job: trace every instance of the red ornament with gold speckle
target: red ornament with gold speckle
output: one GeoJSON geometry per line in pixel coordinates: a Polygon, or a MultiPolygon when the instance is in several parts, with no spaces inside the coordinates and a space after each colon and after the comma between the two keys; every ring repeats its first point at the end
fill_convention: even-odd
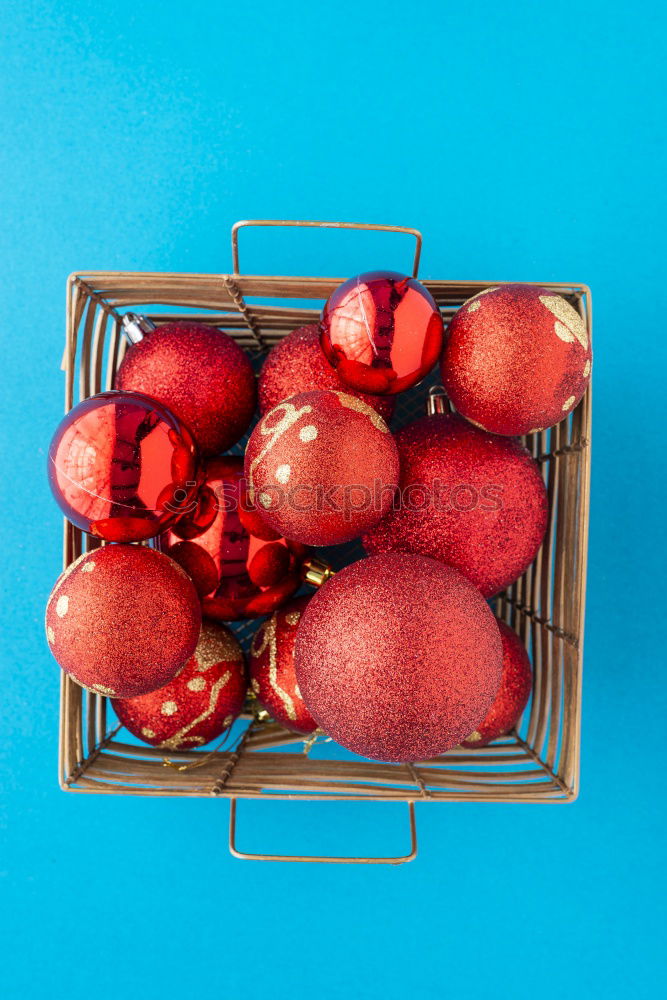
{"type": "Polygon", "coordinates": [[[436,303],[423,285],[414,278],[390,271],[372,271],[350,278],[335,290],[326,303],[321,316],[321,346],[326,356],[344,383],[361,392],[380,394],[394,394],[414,386],[423,379],[438,361],[443,345],[443,322],[436,303]]]}
{"type": "Polygon", "coordinates": [[[461,745],[471,748],[486,746],[495,739],[516,727],[529,699],[532,685],[532,675],[531,666],[527,651],[517,633],[503,622],[498,620],[503,650],[503,665],[500,686],[493,703],[484,719],[461,745]]]}

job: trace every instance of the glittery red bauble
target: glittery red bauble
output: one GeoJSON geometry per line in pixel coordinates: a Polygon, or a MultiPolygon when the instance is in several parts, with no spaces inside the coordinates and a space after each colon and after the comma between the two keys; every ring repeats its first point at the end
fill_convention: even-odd
{"type": "Polygon", "coordinates": [[[577,311],[562,297],[541,287],[513,284],[487,290],[468,300],[454,316],[448,328],[441,366],[443,383],[457,410],[472,423],[497,434],[520,435],[552,426],[567,416],[582,397],[590,378],[592,354],[586,324],[577,311]]]}
{"type": "Polygon", "coordinates": [[[526,649],[517,634],[502,621],[498,621],[502,644],[503,657],[502,672],[499,690],[485,718],[463,742],[465,747],[478,747],[485,746],[496,738],[506,733],[517,725],[529,698],[532,685],[531,665],[526,649]]]}
{"type": "Polygon", "coordinates": [[[150,693],[127,699],[114,699],[112,703],[119,720],[131,733],[148,744],[174,750],[195,748],[218,738],[230,725],[243,708],[247,686],[243,653],[239,644],[231,632],[221,625],[204,621],[195,651],[180,673],[166,685],[150,693]]]}
{"type": "Polygon", "coordinates": [[[422,418],[402,429],[396,436],[401,465],[400,508],[391,511],[362,541],[368,553],[395,551],[420,553],[439,560],[460,570],[488,597],[504,589],[521,575],[536,556],[546,529],[548,510],[547,494],[537,463],[517,440],[498,437],[475,428],[457,416],[438,414],[422,418]]]}
{"type": "Polygon", "coordinates": [[[394,394],[414,386],[425,377],[438,360],[443,346],[443,322],[437,306],[431,295],[416,279],[388,271],[373,271],[351,278],[336,289],[325,304],[321,320],[321,346],[327,358],[336,369],[343,382],[355,389],[376,394],[394,394]]]}
{"type": "Polygon", "coordinates": [[[329,545],[351,540],[372,527],[390,507],[398,478],[398,456],[393,439],[381,417],[361,400],[348,394],[331,391],[314,391],[296,395],[269,411],[255,427],[247,445],[245,467],[250,494],[268,525],[284,535],[310,545],[329,545]]]}
{"type": "Polygon", "coordinates": [[[495,618],[478,591],[459,572],[420,555],[389,554],[366,558],[342,570],[315,593],[302,615],[297,634],[295,660],[298,684],[307,707],[322,729],[345,747],[364,756],[382,760],[410,762],[432,758],[459,744],[482,721],[498,690],[502,663],[502,647],[495,618]]]}
{"type": "Polygon", "coordinates": [[[46,632],[51,651],[61,667],[81,685],[95,692],[118,697],[131,697],[157,689],[171,680],[193,653],[200,633],[201,611],[194,586],[182,569],[167,557],[150,548],[131,545],[108,545],[80,557],[68,567],[55,584],[46,608],[46,632]]]}
{"type": "Polygon", "coordinates": [[[269,352],[259,377],[258,391],[260,412],[264,414],[280,403],[298,393],[320,389],[346,392],[359,398],[378,412],[388,424],[394,409],[394,399],[390,396],[380,396],[361,393],[346,386],[324,355],[320,345],[319,327],[314,323],[297,329],[283,339],[269,352]]]}
{"type": "Polygon", "coordinates": [[[203,455],[213,455],[229,448],[244,435],[253,417],[256,401],[255,377],[248,357],[239,345],[227,334],[217,329],[197,323],[183,321],[162,325],[129,348],[116,376],[115,387],[143,392],[167,405],[192,431],[203,455]]]}
{"type": "Polygon", "coordinates": [[[160,540],[161,549],[180,564],[192,579],[203,601],[204,614],[220,622],[266,614],[277,608],[296,592],[301,582],[301,565],[308,551],[303,545],[285,539],[271,529],[250,505],[244,488],[243,459],[234,455],[209,460],[205,468],[205,486],[215,497],[215,518],[210,528],[194,537],[183,540],[182,535],[187,533],[188,520],[179,523],[175,531],[167,532],[160,540]]]}
{"type": "Polygon", "coordinates": [[[249,669],[252,689],[260,703],[276,721],[288,729],[301,734],[310,734],[318,727],[306,707],[297,684],[294,662],[294,649],[298,625],[302,614],[309,601],[310,597],[301,597],[294,600],[276,612],[262,624],[255,634],[250,648],[249,669]]]}
{"type": "Polygon", "coordinates": [[[197,451],[190,433],[169,410],[154,400],[138,393],[113,391],[99,394],[82,401],[67,414],[58,427],[50,444],[47,471],[53,495],[67,518],[79,528],[108,541],[139,541],[153,537],[174,523],[194,501],[197,475],[197,451]]]}

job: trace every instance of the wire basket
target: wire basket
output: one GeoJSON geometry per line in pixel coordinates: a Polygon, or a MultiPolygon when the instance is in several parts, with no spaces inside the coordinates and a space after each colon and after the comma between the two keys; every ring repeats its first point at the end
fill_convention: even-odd
{"type": "MultiPolygon", "coordinates": [[[[542,469],[549,499],[549,522],[542,549],[524,575],[495,600],[495,612],[521,636],[531,656],[534,681],[531,700],[518,729],[480,749],[456,748],[439,757],[413,765],[383,763],[354,757],[331,745],[328,759],[316,759],[293,745],[304,740],[272,722],[242,715],[235,746],[211,752],[192,750],[171,753],[172,762],[185,768],[165,767],[163,750],[125,742],[119,726],[108,718],[106,697],[84,690],[63,672],[61,679],[59,774],[61,786],[68,791],[145,795],[216,796],[230,799],[230,849],[234,856],[262,860],[301,860],[399,863],[416,857],[415,802],[572,802],[579,789],[582,663],[590,472],[591,400],[590,387],[575,410],[557,426],[522,439],[542,469]],[[236,799],[396,800],[409,804],[410,850],[400,857],[310,857],[244,853],[236,847],[236,799]]],[[[320,311],[310,303],[326,299],[343,278],[252,276],[239,273],[238,232],[244,226],[311,226],[389,231],[414,236],[416,243],[413,273],[417,274],[422,238],[416,230],[399,227],[313,222],[254,221],[237,223],[232,230],[233,273],[220,275],[125,272],[84,272],[71,275],[67,287],[67,327],[64,359],[66,412],[79,400],[111,387],[126,346],[121,324],[125,310],[145,312],[156,324],[187,316],[226,330],[260,365],[267,349],[298,326],[317,321],[320,311]],[[271,304],[248,304],[253,297],[271,304]]],[[[467,298],[500,282],[424,280],[447,322],[467,298]]],[[[398,397],[393,429],[423,415],[430,379],[398,397]]],[[[538,283],[564,296],[579,312],[591,333],[591,294],[586,285],[538,283]]],[[[64,567],[100,542],[64,521],[64,567]]],[[[363,555],[358,542],[332,552],[336,569],[363,555]]],[[[258,620],[231,624],[246,651],[258,620]]],[[[243,453],[245,438],[232,451],[243,453]]]]}

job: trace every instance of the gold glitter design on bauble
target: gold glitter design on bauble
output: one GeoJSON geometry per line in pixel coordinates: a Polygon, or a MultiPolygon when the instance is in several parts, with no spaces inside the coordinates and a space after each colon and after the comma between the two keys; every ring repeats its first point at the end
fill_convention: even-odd
{"type": "Polygon", "coordinates": [[[94,570],[96,563],[91,560],[84,565],[81,570],[82,573],[90,573],[94,570]]]}
{"type": "Polygon", "coordinates": [[[266,510],[270,507],[272,503],[272,499],[270,495],[266,493],[261,493],[259,496],[259,502],[266,510]]]}
{"type": "Polygon", "coordinates": [[[315,425],[309,424],[302,428],[299,433],[300,440],[305,443],[311,442],[316,439],[318,435],[318,431],[315,425]]]}
{"type": "Polygon", "coordinates": [[[289,464],[282,464],[276,469],[275,476],[276,480],[283,485],[287,484],[290,478],[291,474],[291,468],[289,464]]]}
{"type": "Polygon", "coordinates": [[[575,402],[576,396],[571,396],[564,402],[562,407],[563,411],[568,411],[575,402]]]}
{"type": "Polygon", "coordinates": [[[301,615],[300,611],[295,611],[289,612],[285,615],[285,620],[288,624],[293,626],[297,625],[300,619],[301,615]]]}
{"type": "Polygon", "coordinates": [[[478,301],[473,301],[470,305],[467,310],[468,314],[477,311],[480,307],[482,302],[478,301]]]}
{"type": "Polygon", "coordinates": [[[289,694],[279,686],[277,678],[277,616],[275,612],[271,617],[256,634],[251,645],[251,655],[259,658],[268,648],[269,654],[269,679],[271,686],[284,704],[287,715],[290,720],[295,721],[297,716],[293,701],[289,694]],[[261,634],[261,643],[256,642],[261,634]]]}
{"type": "Polygon", "coordinates": [[[362,400],[339,391],[333,390],[338,397],[343,406],[367,417],[375,428],[383,433],[389,433],[389,428],[381,416],[371,407],[362,400]]]}
{"type": "Polygon", "coordinates": [[[155,737],[155,731],[148,727],[142,727],[141,732],[142,736],[150,739],[155,737]]]}
{"type": "Polygon", "coordinates": [[[174,714],[178,711],[178,707],[176,702],[170,700],[164,702],[161,707],[161,714],[163,715],[170,716],[174,714]]]}
{"type": "Polygon", "coordinates": [[[57,615],[61,618],[65,617],[67,613],[69,605],[69,599],[67,595],[61,595],[58,599],[56,605],[56,611],[57,615]]]}
{"type": "Polygon", "coordinates": [[[206,741],[200,736],[192,736],[188,735],[198,725],[209,717],[215,710],[219,695],[232,676],[232,672],[228,670],[212,685],[208,706],[200,715],[184,726],[176,734],[159,744],[160,748],[176,750],[186,741],[201,745],[206,741]]]}
{"type": "Polygon", "coordinates": [[[572,343],[576,339],[584,350],[588,350],[588,335],[585,323],[579,314],[565,299],[558,295],[540,295],[539,300],[556,318],[555,331],[557,336],[566,343],[572,343]]]}
{"type": "Polygon", "coordinates": [[[591,368],[591,364],[590,360],[587,360],[583,370],[583,375],[586,379],[590,374],[591,368]]]}
{"type": "Polygon", "coordinates": [[[478,731],[474,731],[467,737],[466,742],[477,742],[482,739],[481,735],[478,731]]]}
{"type": "Polygon", "coordinates": [[[51,626],[47,626],[46,629],[47,639],[50,644],[53,644],[55,641],[55,634],[53,629],[51,626]]]}
{"type": "Polygon", "coordinates": [[[260,691],[260,687],[259,683],[256,678],[253,678],[251,682],[251,688],[255,695],[259,695],[260,691]]]}
{"type": "Polygon", "coordinates": [[[258,425],[260,434],[269,438],[267,443],[250,464],[248,479],[248,491],[251,502],[254,502],[254,488],[253,475],[258,465],[272,449],[276,443],[303,415],[312,412],[312,406],[307,404],[298,409],[291,403],[285,402],[279,404],[270,411],[258,425]],[[274,425],[270,420],[282,411],[283,415],[274,425]]]}
{"type": "Polygon", "coordinates": [[[497,286],[491,287],[481,291],[467,300],[462,308],[467,306],[466,311],[468,313],[475,312],[481,305],[480,298],[485,295],[497,290],[497,286]]]}
{"type": "Polygon", "coordinates": [[[206,686],[206,682],[204,678],[200,677],[195,677],[188,681],[187,686],[188,690],[194,692],[198,692],[204,690],[206,686]]]}
{"type": "Polygon", "coordinates": [[[108,696],[115,696],[116,692],[113,688],[97,683],[91,685],[90,689],[95,692],[108,696]]]}
{"type": "Polygon", "coordinates": [[[220,662],[241,662],[242,654],[239,645],[231,633],[217,629],[204,621],[195,655],[196,659],[196,670],[204,672],[220,662]]]}

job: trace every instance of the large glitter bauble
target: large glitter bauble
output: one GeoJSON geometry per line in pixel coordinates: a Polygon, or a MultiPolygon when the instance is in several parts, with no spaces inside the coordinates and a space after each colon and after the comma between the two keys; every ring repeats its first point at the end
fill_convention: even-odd
{"type": "Polygon", "coordinates": [[[217,739],[231,724],[243,708],[247,687],[244,656],[239,644],[228,628],[204,620],[196,649],[179,674],[165,686],[150,693],[127,699],[113,699],[112,704],[120,722],[134,735],[150,745],[172,750],[193,749],[217,739]]]}
{"type": "Polygon", "coordinates": [[[265,621],[255,634],[250,648],[249,667],[251,688],[260,703],[279,724],[299,734],[311,734],[318,726],[306,707],[297,684],[294,662],[294,651],[297,629],[301,616],[309,601],[310,597],[301,597],[290,602],[265,621]]]}
{"type": "Polygon", "coordinates": [[[336,369],[342,381],[354,389],[369,393],[394,394],[414,386],[423,379],[438,361],[443,345],[443,321],[435,301],[422,284],[413,278],[392,271],[372,271],[350,278],[335,290],[326,303],[321,316],[321,346],[328,360],[336,369]]]}
{"type": "Polygon", "coordinates": [[[270,350],[259,377],[258,390],[260,412],[264,414],[280,403],[298,393],[321,389],[347,392],[359,398],[378,412],[388,424],[394,409],[394,400],[392,396],[378,396],[360,392],[345,386],[334,368],[328,362],[320,346],[320,335],[317,323],[297,328],[270,350]]]}
{"type": "Polygon", "coordinates": [[[214,455],[232,446],[244,435],[252,419],[256,403],[256,381],[249,358],[238,344],[224,331],[198,323],[182,321],[169,323],[158,327],[129,348],[116,376],[116,388],[144,392],[168,406],[191,430],[203,455],[214,455]]]}
{"type": "Polygon", "coordinates": [[[168,557],[150,548],[132,545],[108,545],[80,557],[68,567],[55,584],[46,607],[46,632],[50,649],[61,668],[82,686],[101,694],[126,698],[146,693],[161,687],[174,677],[193,653],[200,634],[201,612],[196,590],[185,572],[168,557]]]}
{"type": "Polygon", "coordinates": [[[443,384],[457,411],[479,427],[501,435],[521,435],[548,428],[565,418],[582,398],[590,379],[592,353],[586,324],[577,311],[561,296],[538,286],[511,284],[488,289],[467,301],[449,323],[441,366],[443,384]]]}
{"type": "Polygon", "coordinates": [[[277,406],[263,417],[253,431],[246,448],[245,469],[251,499],[269,526],[283,535],[308,545],[330,545],[352,540],[371,528],[391,506],[398,479],[398,455],[393,438],[379,414],[357,397],[334,391],[315,391],[298,394],[277,406]]]}
{"type": "Polygon", "coordinates": [[[530,661],[526,650],[521,640],[515,632],[502,621],[498,621],[502,644],[503,654],[502,674],[499,688],[493,703],[484,719],[462,743],[468,748],[485,746],[498,737],[512,730],[518,723],[529,699],[532,685],[532,674],[530,661]]]}
{"type": "Polygon", "coordinates": [[[320,727],[341,745],[361,755],[385,761],[412,762],[432,758],[457,745],[481,723],[496,694],[501,676],[502,646],[495,618],[478,591],[460,572],[426,557],[393,553],[366,558],[342,570],[314,593],[298,627],[295,654],[296,677],[305,703],[320,727]]]}
{"type": "Polygon", "coordinates": [[[270,528],[251,506],[246,495],[242,457],[224,456],[207,461],[204,472],[204,486],[215,498],[214,520],[207,530],[187,538],[190,521],[184,520],[160,538],[160,547],[184,569],[192,579],[202,599],[204,615],[219,621],[229,621],[266,614],[277,608],[296,592],[301,582],[301,567],[308,550],[305,546],[284,538],[270,528]]]}
{"type": "Polygon", "coordinates": [[[47,468],[50,487],[57,502],[67,518],[79,528],[107,541],[128,542],[152,538],[176,522],[194,502],[198,473],[197,450],[189,430],[165,407],[141,393],[110,391],[85,399],[73,408],[59,424],[49,447],[47,468]]]}
{"type": "Polygon", "coordinates": [[[506,588],[522,574],[535,557],[544,537],[548,516],[548,499],[539,466],[517,440],[495,436],[473,427],[457,415],[436,414],[418,419],[395,435],[401,463],[400,505],[363,538],[364,549],[370,554],[393,551],[417,553],[435,558],[462,571],[488,597],[506,588]]]}

